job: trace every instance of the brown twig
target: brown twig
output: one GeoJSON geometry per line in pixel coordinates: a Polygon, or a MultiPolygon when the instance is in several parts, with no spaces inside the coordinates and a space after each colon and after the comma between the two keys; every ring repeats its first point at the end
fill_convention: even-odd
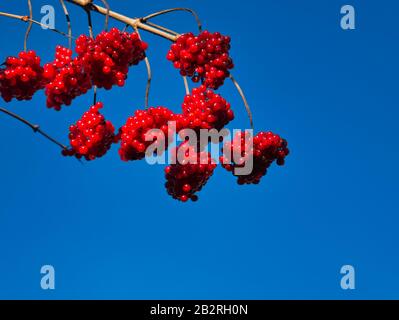
{"type": "Polygon", "coordinates": [[[29,16],[25,16],[8,13],[0,12],[0,16],[6,17],[19,20],[25,22],[31,22],[44,28],[45,29],[47,29],[57,33],[69,38],[75,38],[72,36],[70,36],[65,33],[61,31],[56,29],[52,29],[48,28],[48,26],[39,22],[29,18],[29,16]]]}
{"type": "Polygon", "coordinates": [[[124,23],[137,28],[157,35],[172,41],[175,41],[177,38],[177,36],[160,29],[155,25],[149,25],[145,23],[141,22],[140,18],[131,18],[113,11],[109,9],[109,11],[105,8],[92,3],[91,1],[75,0],[65,0],[79,6],[87,10],[93,11],[105,15],[109,14],[109,18],[110,17],[124,23]]]}
{"type": "Polygon", "coordinates": [[[229,76],[231,80],[235,86],[240,95],[242,99],[248,115],[250,123],[251,129],[254,129],[253,122],[252,112],[251,111],[249,105],[242,89],[238,83],[232,75],[230,73],[230,76],[229,76]]]}
{"type": "Polygon", "coordinates": [[[1,107],[0,106],[0,111],[14,118],[28,126],[36,133],[39,133],[50,141],[57,145],[63,149],[67,149],[67,147],[53,138],[42,130],[41,130],[39,125],[35,124],[33,124],[27,120],[16,114],[8,110],[1,107]]]}
{"type": "Polygon", "coordinates": [[[71,22],[68,10],[65,4],[64,0],[60,0],[61,5],[63,9],[67,21],[68,29],[68,41],[69,49],[73,48],[72,47],[72,31],[71,22]]]}
{"type": "Polygon", "coordinates": [[[191,13],[191,14],[195,19],[197,23],[199,31],[200,33],[202,30],[202,24],[199,18],[199,17],[195,11],[189,8],[186,8],[180,7],[178,8],[174,8],[168,9],[153,13],[142,18],[141,20],[142,22],[146,22],[149,20],[158,16],[172,12],[179,11],[183,11],[191,13]]]}
{"type": "Polygon", "coordinates": [[[31,0],[28,0],[29,16],[29,20],[30,20],[25,34],[24,43],[24,51],[27,51],[27,43],[30,32],[31,31],[33,22],[32,23],[33,17],[33,12],[31,0]]]}

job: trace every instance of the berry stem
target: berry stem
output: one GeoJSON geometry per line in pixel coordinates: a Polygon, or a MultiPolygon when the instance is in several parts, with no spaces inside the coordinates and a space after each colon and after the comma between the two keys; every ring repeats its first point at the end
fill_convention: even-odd
{"type": "Polygon", "coordinates": [[[104,30],[107,31],[108,31],[109,17],[110,7],[107,1],[105,0],[101,0],[104,5],[105,6],[107,11],[105,17],[105,21],[104,30]]]}
{"type": "Polygon", "coordinates": [[[183,76],[184,85],[185,87],[186,95],[189,95],[190,93],[190,91],[188,81],[186,76],[183,76]]]}
{"type": "Polygon", "coordinates": [[[67,149],[67,147],[40,129],[40,126],[36,124],[33,124],[27,120],[16,114],[8,110],[1,107],[0,106],[0,111],[18,120],[31,128],[35,133],[39,133],[40,134],[49,140],[63,149],[67,149]]]}
{"type": "Polygon", "coordinates": [[[193,10],[189,8],[177,7],[179,8],[174,8],[162,10],[151,14],[146,16],[141,19],[142,22],[146,22],[149,20],[158,16],[172,12],[179,11],[183,11],[191,13],[191,14],[195,19],[197,23],[199,32],[201,33],[202,31],[202,24],[197,13],[193,10]]]}
{"type": "Polygon", "coordinates": [[[33,11],[32,7],[31,0],[28,0],[29,16],[29,23],[25,34],[24,43],[24,51],[27,51],[27,43],[30,32],[32,28],[33,22],[32,23],[33,15],[33,11]]]}
{"type": "Polygon", "coordinates": [[[146,31],[162,37],[172,41],[176,40],[179,34],[172,34],[163,30],[154,24],[149,25],[143,22],[138,18],[131,18],[123,15],[95,4],[91,3],[91,1],[75,0],[65,0],[83,8],[86,10],[97,12],[103,15],[108,15],[112,18],[119,21],[129,25],[146,31]]]}
{"type": "MultiPolygon", "coordinates": [[[[152,78],[152,74],[151,67],[147,54],[144,52],[145,57],[144,60],[146,65],[147,73],[147,80],[145,96],[145,108],[147,109],[149,105],[149,96],[152,78]]],[[[134,28],[138,35],[140,40],[142,40],[140,33],[137,27],[134,27],[134,28]]]]}
{"type": "Polygon", "coordinates": [[[71,22],[68,10],[65,4],[64,0],[60,0],[60,3],[62,7],[67,21],[68,29],[68,44],[70,50],[72,47],[72,29],[71,22]]]}
{"type": "Polygon", "coordinates": [[[229,77],[235,86],[240,95],[242,99],[247,112],[249,118],[250,124],[252,130],[254,130],[252,113],[246,98],[242,89],[238,83],[232,75],[230,73],[229,77]]]}

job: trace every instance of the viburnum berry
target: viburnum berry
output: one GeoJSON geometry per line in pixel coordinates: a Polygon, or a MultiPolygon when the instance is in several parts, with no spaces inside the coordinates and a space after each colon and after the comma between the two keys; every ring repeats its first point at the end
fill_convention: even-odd
{"type": "Polygon", "coordinates": [[[45,88],[45,93],[47,97],[46,103],[48,108],[53,108],[58,111],[60,110],[62,105],[66,105],[69,106],[74,98],[86,93],[92,86],[89,75],[84,71],[82,58],[72,58],[72,51],[62,46],[57,46],[56,50],[55,59],[52,63],[49,63],[44,66],[44,76],[48,83],[45,88]]]}
{"type": "Polygon", "coordinates": [[[200,129],[213,129],[220,130],[227,125],[230,121],[234,119],[234,114],[230,105],[223,97],[202,85],[199,87],[193,89],[191,94],[185,96],[182,106],[182,116],[178,118],[178,128],[189,128],[199,132],[200,129]]]}
{"type": "Polygon", "coordinates": [[[247,166],[251,156],[253,157],[253,168],[251,173],[244,175],[237,175],[238,179],[238,184],[258,184],[263,176],[267,173],[267,170],[274,161],[276,161],[277,165],[284,165],[285,158],[289,153],[287,146],[287,141],[278,135],[271,132],[259,132],[253,139],[252,147],[249,139],[252,139],[252,136],[243,132],[238,132],[234,137],[232,141],[226,142],[223,148],[223,156],[220,157],[220,161],[225,169],[234,173],[234,169],[247,166]]]}
{"type": "Polygon", "coordinates": [[[63,155],[68,156],[75,156],[79,158],[83,157],[87,160],[93,160],[96,158],[102,157],[110,148],[112,144],[117,142],[118,138],[115,134],[115,130],[112,123],[104,118],[104,117],[99,111],[103,106],[102,102],[97,102],[95,105],[91,106],[89,110],[83,114],[82,118],[76,122],[76,124],[71,125],[69,131],[69,137],[71,148],[62,151],[63,155]]]}
{"type": "Polygon", "coordinates": [[[8,102],[15,98],[18,100],[30,100],[36,91],[43,89],[45,84],[43,76],[43,70],[40,58],[34,51],[23,52],[25,51],[19,53],[18,57],[8,57],[5,62],[5,68],[0,68],[0,93],[3,99],[8,102]]]}
{"type": "Polygon", "coordinates": [[[75,50],[82,61],[85,71],[89,73],[93,84],[101,88],[110,89],[114,85],[122,87],[125,83],[127,77],[129,66],[136,65],[145,58],[145,51],[147,48],[147,44],[140,40],[139,36],[136,32],[130,33],[121,31],[116,28],[112,28],[108,33],[104,31],[99,34],[93,39],[85,35],[81,35],[76,41],[76,46],[75,50]]]}
{"type": "Polygon", "coordinates": [[[191,77],[194,82],[202,80],[204,85],[210,88],[215,89],[219,88],[230,74],[229,70],[234,67],[233,61],[229,55],[230,45],[230,37],[221,35],[219,32],[211,33],[208,31],[204,31],[197,36],[192,33],[188,33],[181,35],[171,47],[167,55],[167,59],[174,63],[175,68],[180,69],[181,75],[191,77]]]}
{"type": "Polygon", "coordinates": [[[215,162],[211,157],[210,153],[206,152],[196,152],[195,148],[187,142],[183,142],[176,150],[175,155],[178,159],[175,164],[168,165],[165,169],[165,173],[166,181],[165,186],[168,193],[175,199],[185,202],[189,199],[196,201],[198,198],[196,193],[200,191],[212,175],[216,166],[215,162]],[[179,149],[183,154],[183,158],[179,160],[179,149]]]}
{"type": "Polygon", "coordinates": [[[168,121],[174,120],[175,116],[172,111],[165,107],[151,107],[145,110],[136,110],[134,116],[128,118],[127,122],[120,130],[121,145],[119,151],[119,155],[123,161],[136,160],[141,159],[145,157],[145,152],[148,146],[154,143],[160,148],[159,151],[162,151],[162,146],[167,147],[169,134],[172,134],[168,125],[168,121]],[[157,141],[146,141],[145,136],[152,129],[159,129],[159,132],[151,132],[151,136],[157,141]]]}

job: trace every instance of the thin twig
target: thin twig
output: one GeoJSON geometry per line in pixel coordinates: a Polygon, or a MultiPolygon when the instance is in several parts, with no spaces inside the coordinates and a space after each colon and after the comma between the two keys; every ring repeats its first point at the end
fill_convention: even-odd
{"type": "Polygon", "coordinates": [[[126,24],[124,28],[123,27],[122,32],[126,32],[130,25],[128,24],[126,24]]]}
{"type": "Polygon", "coordinates": [[[56,29],[52,29],[48,28],[48,26],[39,22],[29,18],[29,16],[24,16],[13,14],[8,13],[0,12],[0,16],[2,16],[10,18],[19,20],[25,22],[32,22],[32,23],[40,26],[47,30],[47,29],[53,31],[66,37],[74,39],[74,37],[72,36],[70,36],[65,33],[61,31],[56,29]]]}
{"type": "Polygon", "coordinates": [[[200,34],[202,30],[202,24],[199,18],[199,17],[195,11],[189,8],[184,8],[181,7],[177,8],[173,8],[164,10],[148,15],[140,20],[143,22],[146,22],[151,19],[158,16],[172,12],[179,11],[183,11],[191,13],[192,15],[195,19],[197,23],[200,34]]]}
{"type": "Polygon", "coordinates": [[[253,122],[252,112],[251,111],[246,98],[242,89],[238,83],[230,73],[230,76],[229,76],[235,86],[241,97],[245,106],[249,118],[251,129],[254,129],[253,122]]]}
{"type": "Polygon", "coordinates": [[[94,106],[97,102],[97,86],[93,86],[93,104],[94,106]]]}
{"type": "Polygon", "coordinates": [[[183,76],[184,85],[185,87],[186,95],[189,95],[190,93],[189,85],[187,79],[187,77],[185,76],[183,76]]]}
{"type": "Polygon", "coordinates": [[[1,107],[0,106],[0,111],[18,120],[28,126],[36,133],[36,132],[40,134],[49,140],[63,149],[67,149],[67,147],[53,138],[49,135],[40,129],[40,126],[36,124],[33,124],[27,120],[16,114],[8,110],[1,107]]]}
{"type": "Polygon", "coordinates": [[[68,29],[68,41],[69,49],[73,48],[72,47],[72,31],[71,22],[68,10],[65,4],[64,0],[60,0],[61,5],[63,9],[67,21],[68,29]]]}
{"type": "Polygon", "coordinates": [[[24,43],[24,51],[27,51],[27,43],[30,32],[31,31],[33,22],[32,23],[33,15],[33,11],[32,7],[31,0],[28,0],[29,16],[29,20],[30,20],[25,34],[24,43]]]}
{"type": "MultiPolygon", "coordinates": [[[[149,105],[149,96],[151,84],[152,76],[151,66],[147,55],[144,51],[145,58],[144,59],[146,65],[147,73],[147,80],[145,96],[145,108],[147,109],[149,105]]],[[[137,27],[134,28],[138,36],[141,41],[142,39],[140,33],[137,27]]]]}
{"type": "Polygon", "coordinates": [[[105,23],[104,30],[107,31],[108,31],[109,17],[110,7],[107,1],[105,0],[101,0],[105,7],[106,7],[107,11],[105,18],[105,23]]]}

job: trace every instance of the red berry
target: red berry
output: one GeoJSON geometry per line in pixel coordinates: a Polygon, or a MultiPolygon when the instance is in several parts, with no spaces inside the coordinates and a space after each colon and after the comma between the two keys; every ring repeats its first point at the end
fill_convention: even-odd
{"type": "Polygon", "coordinates": [[[205,30],[197,36],[192,33],[182,34],[171,47],[167,55],[167,59],[173,63],[175,68],[180,69],[181,75],[191,77],[195,83],[202,79],[205,86],[213,89],[217,89],[223,84],[225,79],[230,75],[229,70],[234,67],[233,62],[229,55],[230,45],[230,38],[217,32],[212,34],[205,30]]]}
{"type": "Polygon", "coordinates": [[[152,129],[158,129],[163,130],[153,138],[160,147],[164,142],[167,149],[168,139],[168,126],[167,128],[168,121],[174,120],[175,116],[173,112],[164,107],[151,107],[146,110],[137,110],[133,116],[129,117],[125,125],[120,129],[121,137],[121,145],[119,151],[119,155],[123,161],[136,160],[144,158],[147,147],[155,141],[145,141],[145,135],[152,129]]]}
{"type": "Polygon", "coordinates": [[[75,124],[70,126],[70,131],[69,136],[71,148],[67,150],[63,150],[62,154],[65,156],[75,156],[78,158],[85,157],[86,160],[93,160],[96,158],[102,157],[110,148],[112,144],[116,142],[115,129],[111,122],[106,120],[102,114],[98,111],[104,106],[100,101],[95,104],[88,111],[84,113],[81,119],[75,124]]]}
{"type": "Polygon", "coordinates": [[[205,152],[197,153],[192,146],[189,146],[187,142],[183,142],[176,150],[177,153],[184,145],[185,155],[189,160],[186,159],[182,162],[177,162],[166,167],[165,171],[166,181],[165,185],[168,193],[175,199],[185,202],[189,199],[196,202],[198,198],[195,193],[199,192],[206,183],[212,174],[216,166],[209,153],[205,152]]]}
{"type": "Polygon", "coordinates": [[[252,148],[249,143],[250,136],[242,132],[238,132],[231,142],[227,142],[223,147],[223,152],[224,156],[221,157],[222,166],[227,170],[232,172],[234,174],[233,169],[246,166],[249,159],[249,155],[253,155],[253,169],[251,173],[246,175],[237,175],[238,179],[238,184],[258,184],[260,180],[267,172],[267,170],[274,161],[279,165],[283,165],[285,157],[289,154],[286,141],[279,136],[270,132],[259,132],[253,139],[252,148]]]}
{"type": "Polygon", "coordinates": [[[0,68],[0,94],[5,101],[8,102],[14,98],[18,100],[30,100],[36,91],[43,89],[46,81],[43,75],[44,71],[40,64],[40,59],[34,51],[23,52],[25,51],[19,53],[18,57],[7,57],[5,64],[5,68],[0,68]]]}

